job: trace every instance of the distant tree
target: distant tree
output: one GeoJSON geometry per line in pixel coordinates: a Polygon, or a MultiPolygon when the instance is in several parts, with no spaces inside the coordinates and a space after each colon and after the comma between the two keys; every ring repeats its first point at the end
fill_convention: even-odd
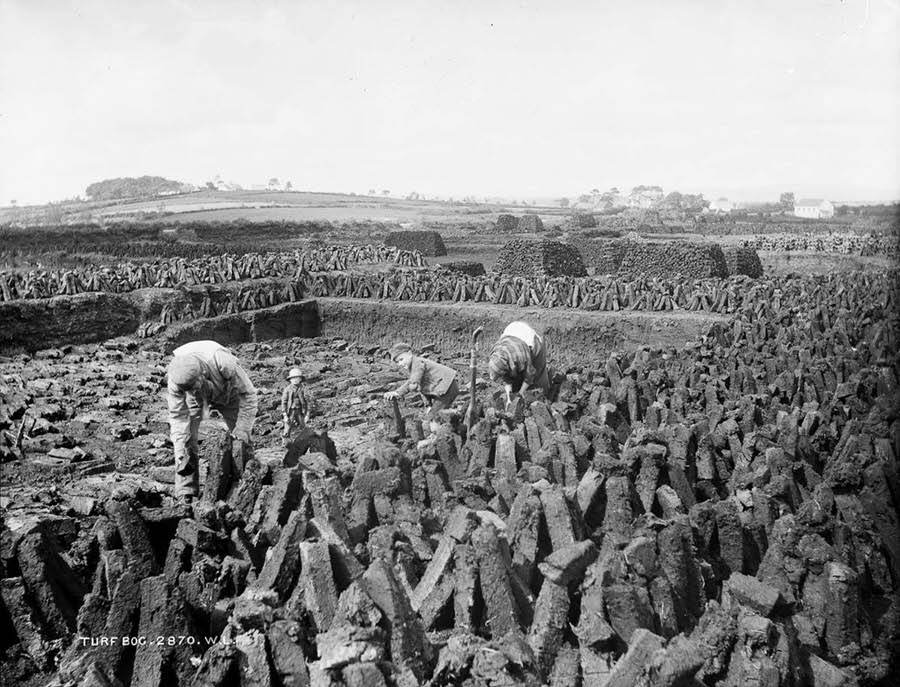
{"type": "Polygon", "coordinates": [[[12,199],[10,202],[10,206],[12,207],[16,207],[17,205],[17,201],[16,199],[12,199]]]}
{"type": "Polygon", "coordinates": [[[704,198],[703,193],[699,194],[683,194],[681,201],[683,210],[690,212],[699,212],[710,205],[710,201],[704,198]]]}
{"type": "Polygon", "coordinates": [[[284,186],[284,190],[287,191],[291,191],[293,190],[293,186],[291,181],[289,180],[285,182],[284,186]]]}
{"type": "Polygon", "coordinates": [[[210,190],[215,191],[217,187],[213,181],[207,181],[205,185],[208,190],[210,190]]]}
{"type": "Polygon", "coordinates": [[[268,180],[268,186],[269,190],[273,190],[275,189],[280,185],[277,177],[273,177],[268,180]]]}
{"type": "Polygon", "coordinates": [[[659,207],[665,209],[675,209],[680,210],[682,207],[683,194],[677,191],[672,191],[660,201],[659,207]]]}
{"type": "Polygon", "coordinates": [[[390,195],[390,191],[385,189],[381,192],[383,196],[388,196],[390,195]]]}
{"type": "Polygon", "coordinates": [[[600,195],[598,200],[603,209],[607,209],[613,207],[619,194],[618,188],[614,187],[609,190],[601,194],[600,195]]]}
{"type": "Polygon", "coordinates": [[[368,195],[372,196],[376,195],[376,190],[374,189],[369,189],[368,191],[368,195]]]}
{"type": "Polygon", "coordinates": [[[567,198],[561,198],[556,201],[556,202],[561,208],[565,208],[569,207],[571,201],[567,198]]]}
{"type": "Polygon", "coordinates": [[[779,204],[783,210],[793,210],[795,202],[795,194],[792,192],[785,192],[781,194],[779,200],[779,204]]]}
{"type": "Polygon", "coordinates": [[[587,194],[580,194],[577,199],[579,203],[588,203],[592,202],[592,198],[591,195],[587,194]]]}

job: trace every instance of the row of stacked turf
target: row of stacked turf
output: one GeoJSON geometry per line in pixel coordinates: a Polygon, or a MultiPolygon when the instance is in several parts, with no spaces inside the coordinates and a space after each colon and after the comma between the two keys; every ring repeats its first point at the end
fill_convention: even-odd
{"type": "MultiPolygon", "coordinates": [[[[687,311],[736,315],[750,322],[770,323],[788,318],[812,327],[823,326],[823,310],[839,311],[860,308],[867,312],[860,327],[877,320],[879,313],[896,312],[900,304],[900,274],[897,270],[839,275],[794,277],[770,277],[754,281],[744,277],[684,281],[642,278],[631,280],[610,276],[578,279],[507,277],[470,277],[429,271],[384,273],[306,273],[300,280],[288,282],[252,281],[238,290],[208,287],[184,303],[164,306],[158,325],[255,310],[307,298],[333,297],[415,302],[478,303],[524,307],[561,308],[606,312],[625,310],[643,312],[687,311]]],[[[153,335],[161,328],[155,324],[143,333],[153,335]]]]}
{"type": "Polygon", "coordinates": [[[623,238],[596,241],[582,240],[566,243],[548,240],[533,240],[516,239],[504,244],[492,271],[506,275],[555,277],[559,276],[582,277],[590,273],[596,275],[611,274],[627,278],[648,277],[669,278],[676,275],[689,278],[725,277],[733,275],[761,276],[763,272],[761,263],[754,249],[747,247],[731,247],[723,250],[718,244],[674,241],[654,243],[623,238]]]}
{"type": "Polygon", "coordinates": [[[745,246],[758,250],[786,252],[797,251],[825,252],[847,254],[858,254],[865,257],[875,256],[890,258],[900,257],[900,235],[860,235],[849,233],[822,234],[806,233],[802,234],[755,236],[743,242],[745,246]]]}
{"type": "Polygon", "coordinates": [[[46,298],[89,292],[103,292],[124,293],[143,288],[174,288],[267,278],[296,278],[303,272],[346,270],[360,264],[388,263],[405,267],[423,267],[426,263],[421,253],[373,244],[361,245],[334,245],[280,252],[208,255],[186,260],[182,258],[158,259],[151,263],[130,261],[111,266],[90,264],[71,269],[16,271],[0,271],[0,301],[46,298]]]}

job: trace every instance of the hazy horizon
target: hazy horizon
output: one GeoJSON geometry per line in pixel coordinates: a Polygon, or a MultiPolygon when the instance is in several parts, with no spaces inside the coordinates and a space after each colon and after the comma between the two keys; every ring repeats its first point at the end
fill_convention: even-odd
{"type": "Polygon", "coordinates": [[[199,184],[218,176],[245,186],[288,178],[297,190],[357,193],[372,188],[445,197],[574,198],[593,189],[626,188],[641,184],[741,201],[775,201],[781,192],[853,202],[897,201],[900,193],[900,4],[895,0],[813,0],[710,3],[645,1],[615,7],[587,2],[458,3],[358,2],[316,3],[167,0],[124,3],[0,0],[0,204],[31,204],[83,195],[88,184],[108,178],[153,175],[199,184]]]}

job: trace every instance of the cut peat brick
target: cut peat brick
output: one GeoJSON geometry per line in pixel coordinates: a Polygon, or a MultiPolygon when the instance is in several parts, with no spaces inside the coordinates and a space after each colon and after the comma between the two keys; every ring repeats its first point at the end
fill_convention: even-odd
{"type": "Polygon", "coordinates": [[[582,579],[585,571],[596,559],[600,553],[593,542],[589,540],[574,543],[553,552],[538,566],[540,571],[546,579],[560,585],[566,586],[571,582],[582,579]]]}
{"type": "Polygon", "coordinates": [[[41,630],[41,619],[29,605],[26,598],[27,594],[22,578],[7,578],[0,580],[0,595],[3,605],[11,620],[19,642],[38,667],[45,669],[49,668],[45,642],[41,630]]]}
{"type": "Polygon", "coordinates": [[[319,521],[327,523],[334,532],[348,545],[351,541],[347,525],[342,512],[341,503],[340,485],[338,479],[333,477],[308,480],[307,489],[310,495],[313,509],[314,517],[319,521]]]}
{"type": "Polygon", "coordinates": [[[282,530],[278,543],[273,548],[261,570],[255,585],[259,589],[275,591],[282,599],[286,598],[296,580],[300,559],[300,554],[301,541],[306,531],[306,522],[302,513],[295,511],[290,517],[282,530]]]}
{"type": "Polygon", "coordinates": [[[570,512],[562,488],[558,486],[554,486],[541,493],[540,498],[553,550],[561,549],[576,542],[576,540],[570,512]]]}
{"type": "Polygon", "coordinates": [[[499,638],[511,631],[517,631],[519,627],[516,615],[516,605],[510,582],[510,570],[507,566],[505,557],[501,549],[496,530],[492,525],[482,525],[472,534],[472,544],[478,557],[480,586],[485,605],[485,622],[492,638],[499,638]]]}
{"type": "Polygon", "coordinates": [[[273,687],[275,683],[268,657],[266,636],[258,631],[252,630],[236,636],[234,642],[237,652],[241,687],[273,687]]]}
{"type": "Polygon", "coordinates": [[[724,590],[735,600],[759,613],[763,616],[771,615],[781,597],[778,590],[771,586],[754,578],[738,573],[733,573],[724,584],[724,590]]]}
{"type": "Polygon", "coordinates": [[[476,622],[475,613],[476,592],[478,584],[478,562],[473,546],[467,545],[456,545],[454,553],[455,580],[454,607],[454,621],[456,630],[466,632],[473,632],[476,622]]]}
{"type": "Polygon", "coordinates": [[[149,528],[145,522],[128,502],[117,500],[107,501],[106,510],[117,527],[124,548],[128,556],[129,565],[134,567],[135,572],[143,578],[160,573],[160,567],[154,553],[150,538],[149,528]]]}
{"type": "Polygon", "coordinates": [[[338,599],[332,571],[328,544],[324,542],[301,542],[299,546],[301,566],[301,572],[297,583],[298,587],[302,587],[306,606],[312,615],[318,631],[323,632],[329,629],[336,613],[338,599]]]}
{"type": "Polygon", "coordinates": [[[193,636],[184,600],[177,587],[169,588],[163,575],[141,580],[141,603],[138,636],[146,638],[146,642],[137,647],[134,664],[134,676],[131,682],[132,687],[167,687],[168,681],[174,679],[177,684],[186,684],[193,675],[194,669],[191,664],[194,648],[187,638],[193,636]]]}
{"type": "Polygon", "coordinates": [[[245,520],[249,521],[261,489],[265,471],[264,467],[255,458],[251,458],[245,465],[241,478],[233,483],[229,492],[227,500],[232,509],[242,514],[245,520]]]}
{"type": "Polygon", "coordinates": [[[537,571],[537,563],[539,543],[540,527],[543,516],[543,510],[540,497],[533,492],[532,486],[528,485],[521,488],[513,503],[508,523],[507,535],[512,553],[512,568],[527,587],[532,587],[537,571]]]}
{"type": "Polygon", "coordinates": [[[310,682],[308,670],[304,653],[299,641],[302,631],[300,625],[293,621],[282,620],[272,624],[267,633],[267,637],[270,655],[278,680],[282,687],[308,687],[310,682]]]}
{"type": "Polygon", "coordinates": [[[191,687],[232,687],[240,683],[240,679],[238,667],[238,648],[232,643],[217,643],[210,648],[204,656],[200,666],[190,683],[191,687]]]}
{"type": "Polygon", "coordinates": [[[54,542],[43,534],[42,530],[27,535],[19,542],[17,556],[25,586],[30,596],[35,602],[45,622],[45,630],[53,637],[64,637],[76,629],[78,612],[86,592],[72,570],[59,553],[54,542]]]}
{"type": "Polygon", "coordinates": [[[429,646],[421,623],[413,611],[408,597],[393,572],[389,564],[379,559],[371,564],[363,577],[363,587],[384,615],[390,634],[390,653],[392,662],[404,669],[410,670],[418,681],[424,681],[430,668],[431,659],[429,646]]]}
{"type": "Polygon", "coordinates": [[[633,687],[638,684],[644,676],[653,654],[664,646],[664,639],[645,629],[638,629],[633,635],[627,652],[616,663],[609,675],[605,687],[633,687]]]}
{"type": "Polygon", "coordinates": [[[544,675],[548,674],[559,649],[562,644],[568,621],[570,602],[567,588],[545,579],[535,605],[533,622],[527,636],[527,640],[544,675]]]}

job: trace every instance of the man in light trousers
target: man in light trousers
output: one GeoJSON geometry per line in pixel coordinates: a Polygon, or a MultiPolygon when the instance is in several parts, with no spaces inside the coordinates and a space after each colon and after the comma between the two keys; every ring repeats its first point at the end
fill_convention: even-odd
{"type": "Polygon", "coordinates": [[[199,457],[198,440],[200,423],[210,408],[217,410],[224,420],[232,437],[241,443],[243,452],[249,452],[251,434],[256,417],[258,404],[257,393],[248,375],[236,358],[228,349],[213,341],[197,341],[183,345],[174,351],[174,356],[168,367],[168,400],[170,431],[175,457],[175,494],[190,503],[199,493],[199,457]]]}

